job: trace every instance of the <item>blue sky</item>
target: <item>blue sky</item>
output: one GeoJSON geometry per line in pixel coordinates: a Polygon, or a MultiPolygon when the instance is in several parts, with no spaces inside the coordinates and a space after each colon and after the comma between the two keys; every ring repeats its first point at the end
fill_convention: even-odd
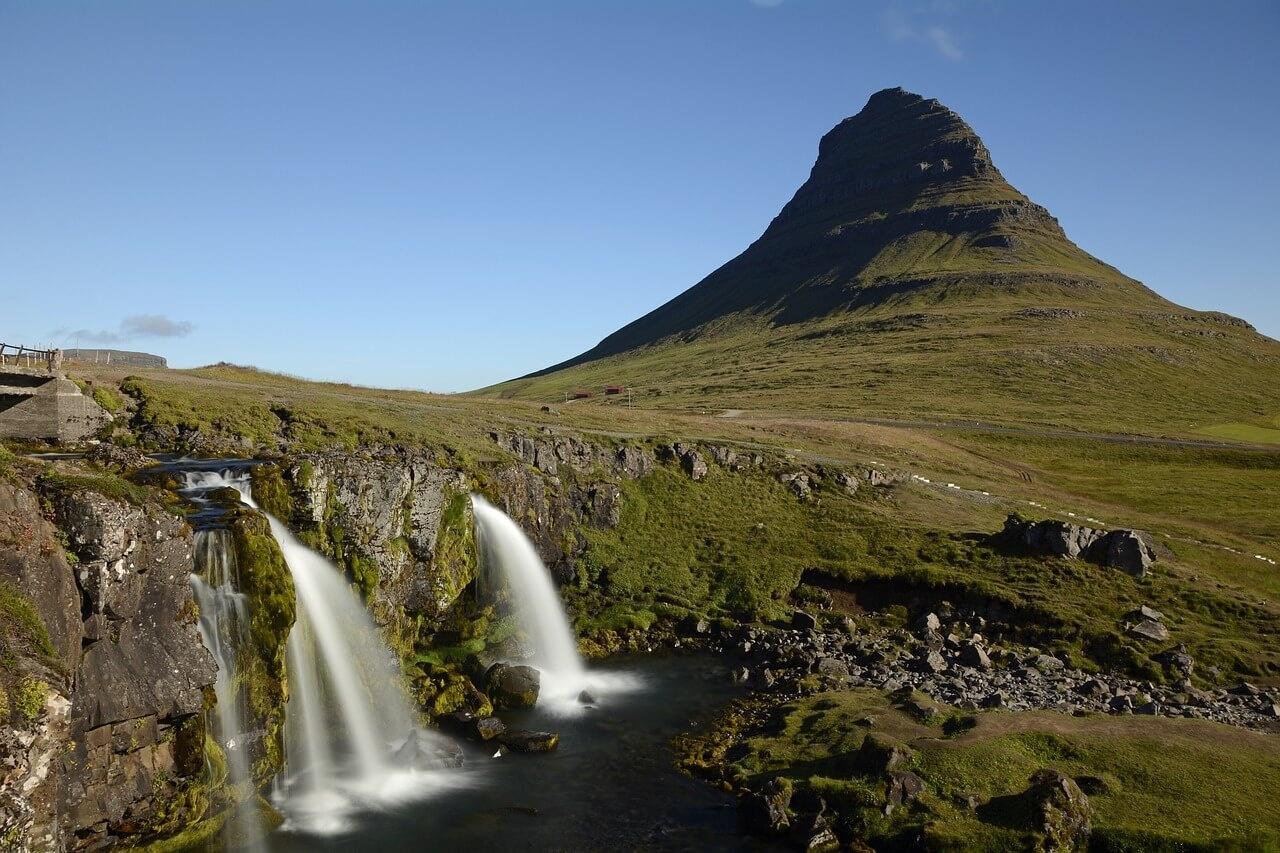
{"type": "Polygon", "coordinates": [[[307,376],[392,386],[462,391],[568,358],[694,283],[754,240],[808,174],[820,136],[879,89],[899,85],[945,102],[973,125],[1010,181],[1056,214],[1074,241],[1181,304],[1235,313],[1280,338],[1280,155],[1280,6],[1272,2],[1187,3],[853,2],[838,0],[687,0],[623,2],[355,2],[244,0],[0,2],[0,341],[114,346],[159,352],[179,367],[226,360],[307,376]]]}

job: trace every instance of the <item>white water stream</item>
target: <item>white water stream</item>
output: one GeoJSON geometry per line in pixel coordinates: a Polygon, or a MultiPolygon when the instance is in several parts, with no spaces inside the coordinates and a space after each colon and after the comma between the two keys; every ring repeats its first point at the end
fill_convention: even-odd
{"type": "Polygon", "coordinates": [[[511,603],[532,650],[532,663],[541,673],[540,705],[564,713],[585,707],[578,697],[584,690],[597,700],[600,692],[615,693],[635,687],[630,680],[588,671],[578,650],[577,642],[552,578],[531,541],[511,518],[480,496],[473,495],[472,500],[484,570],[509,586],[511,603]]]}
{"type": "MultiPolygon", "coordinates": [[[[266,513],[273,534],[293,578],[298,613],[286,646],[286,669],[289,691],[285,729],[286,770],[277,781],[274,802],[286,818],[283,829],[326,834],[349,830],[354,815],[418,797],[441,786],[439,763],[442,738],[418,727],[398,663],[357,594],[333,564],[298,541],[280,521],[266,513]]],[[[188,486],[202,488],[230,486],[239,490],[245,503],[255,507],[246,477],[210,472],[188,474],[188,486]]]]}

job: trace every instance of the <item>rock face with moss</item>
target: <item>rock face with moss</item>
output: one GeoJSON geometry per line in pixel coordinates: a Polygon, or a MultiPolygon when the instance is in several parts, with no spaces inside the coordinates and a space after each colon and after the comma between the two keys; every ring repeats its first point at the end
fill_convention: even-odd
{"type": "Polygon", "coordinates": [[[8,647],[0,683],[7,700],[0,703],[0,748],[9,771],[0,785],[0,833],[6,849],[73,849],[173,832],[208,806],[200,780],[204,764],[203,693],[213,680],[216,666],[199,638],[188,578],[192,570],[192,535],[183,521],[150,500],[135,503],[114,494],[110,479],[97,492],[91,473],[64,490],[56,478],[45,479],[39,495],[32,481],[0,483],[0,576],[4,584],[5,620],[16,619],[21,628],[6,627],[4,639],[8,647]]]}
{"type": "Polygon", "coordinates": [[[240,666],[244,682],[251,728],[260,734],[250,746],[251,772],[256,782],[263,783],[284,768],[283,732],[288,691],[285,659],[288,634],[296,619],[295,592],[291,574],[265,517],[260,513],[237,504],[228,519],[240,574],[240,589],[249,604],[251,649],[241,656],[240,666]]]}

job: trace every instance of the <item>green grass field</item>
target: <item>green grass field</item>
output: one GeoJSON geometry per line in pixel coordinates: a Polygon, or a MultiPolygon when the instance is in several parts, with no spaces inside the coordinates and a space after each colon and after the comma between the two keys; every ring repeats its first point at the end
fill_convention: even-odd
{"type": "Polygon", "coordinates": [[[945,711],[936,724],[926,724],[908,715],[875,690],[852,690],[820,694],[782,707],[776,723],[747,740],[748,752],[724,771],[726,776],[750,785],[779,774],[819,791],[838,808],[862,808],[875,783],[861,777],[855,754],[869,728],[857,721],[873,718],[875,732],[908,744],[915,753],[911,767],[929,786],[917,810],[872,824],[887,835],[912,824],[924,830],[933,850],[1023,849],[1027,827],[1019,825],[1014,800],[1036,770],[1049,766],[1076,777],[1093,777],[1093,835],[1090,848],[1142,850],[1275,849],[1280,843],[1280,801],[1271,794],[1280,783],[1280,745],[1274,737],[1201,721],[1156,718],[1093,716],[1078,718],[1047,712],[983,712],[971,715],[949,735],[943,722],[960,718],[945,711]],[[957,804],[955,797],[974,795],[983,803],[975,813],[957,804]]]}

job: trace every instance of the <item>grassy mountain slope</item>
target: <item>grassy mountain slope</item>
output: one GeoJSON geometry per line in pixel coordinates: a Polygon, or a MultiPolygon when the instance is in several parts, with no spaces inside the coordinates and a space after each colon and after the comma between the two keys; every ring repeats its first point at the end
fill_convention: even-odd
{"type": "Polygon", "coordinates": [[[1145,433],[1189,433],[1227,423],[1273,430],[1280,407],[1280,345],[1232,317],[1180,308],[1072,244],[1052,216],[1008,184],[969,125],[937,102],[898,90],[885,90],[823,138],[811,176],[756,242],[695,286],[567,362],[479,392],[538,400],[561,399],[574,390],[626,383],[645,404],[666,407],[768,409],[1037,423],[1145,433]]]}

